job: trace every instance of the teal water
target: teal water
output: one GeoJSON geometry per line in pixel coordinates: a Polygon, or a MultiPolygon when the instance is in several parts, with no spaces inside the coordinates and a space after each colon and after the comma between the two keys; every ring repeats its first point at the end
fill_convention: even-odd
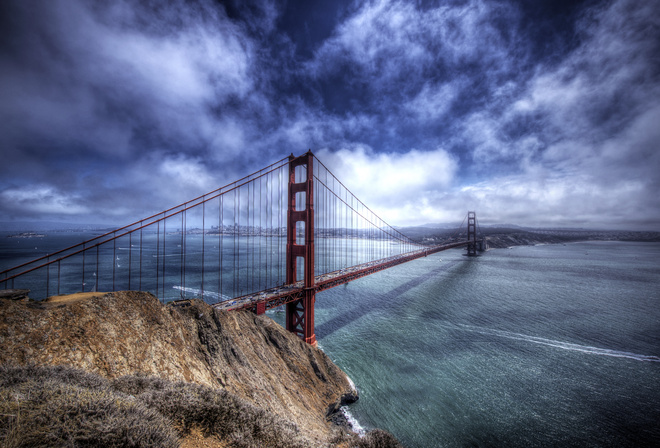
{"type": "Polygon", "coordinates": [[[391,432],[408,447],[504,446],[509,447],[557,446],[631,447],[660,446],[660,244],[605,242],[495,249],[476,259],[463,258],[461,250],[452,250],[411,262],[319,294],[316,307],[316,331],[320,347],[352,378],[362,397],[348,411],[366,428],[379,427],[391,432]]]}
{"type": "MultiPolygon", "coordinates": [[[[464,257],[461,250],[452,250],[407,263],[316,295],[316,332],[320,347],[350,376],[362,396],[348,411],[364,428],[382,428],[391,432],[408,447],[626,447],[660,446],[660,243],[593,242],[493,250],[477,258],[464,257]]],[[[0,268],[8,267],[80,241],[94,234],[54,233],[45,238],[16,239],[0,237],[0,268]]],[[[168,281],[175,285],[181,274],[176,266],[181,250],[176,241],[168,242],[168,281]]],[[[123,240],[117,247],[114,269],[121,278],[131,243],[123,240]]],[[[219,290],[226,295],[240,290],[230,276],[219,290]]],[[[89,289],[96,280],[91,265],[82,279],[89,289]]],[[[191,241],[187,260],[203,259],[191,241]]],[[[186,285],[196,287],[194,269],[187,274],[186,285]]],[[[144,286],[155,282],[145,266],[144,286]]],[[[167,284],[164,289],[174,297],[182,292],[167,284]]],[[[62,279],[77,266],[61,266],[62,279]]],[[[268,312],[271,317],[282,323],[284,313],[268,312]]],[[[205,290],[219,282],[207,277],[205,290]]],[[[51,281],[58,271],[51,269],[51,281]]],[[[136,268],[133,260],[133,286],[136,268]]],[[[76,286],[82,281],[74,275],[76,286]]]]}

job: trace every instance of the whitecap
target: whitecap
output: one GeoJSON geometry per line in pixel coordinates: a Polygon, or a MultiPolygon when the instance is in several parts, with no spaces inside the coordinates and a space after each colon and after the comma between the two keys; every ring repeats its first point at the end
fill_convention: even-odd
{"type": "Polygon", "coordinates": [[[360,437],[364,437],[366,433],[365,427],[362,427],[355,417],[349,411],[347,406],[341,406],[340,410],[345,418],[350,429],[360,437]]]}

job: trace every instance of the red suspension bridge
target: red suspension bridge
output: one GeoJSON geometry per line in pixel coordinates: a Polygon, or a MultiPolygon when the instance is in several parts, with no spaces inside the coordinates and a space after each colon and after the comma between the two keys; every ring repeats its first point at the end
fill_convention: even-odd
{"type": "Polygon", "coordinates": [[[286,327],[311,345],[316,343],[314,331],[314,306],[316,293],[418,258],[448,249],[466,246],[468,256],[475,256],[484,243],[477,236],[478,225],[474,212],[469,212],[461,225],[439,245],[421,245],[386,223],[356,197],[310,151],[299,157],[290,156],[232,183],[172,208],[87,240],[0,272],[0,289],[30,289],[33,298],[80,292],[110,291],[135,289],[151,292],[164,302],[194,298],[199,298],[222,310],[248,309],[258,314],[280,306],[286,306],[286,327]]]}

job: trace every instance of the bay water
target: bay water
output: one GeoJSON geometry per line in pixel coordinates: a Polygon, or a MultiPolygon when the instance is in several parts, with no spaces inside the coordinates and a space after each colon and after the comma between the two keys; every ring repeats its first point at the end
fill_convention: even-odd
{"type": "MultiPolygon", "coordinates": [[[[346,409],[350,418],[363,427],[388,429],[408,448],[484,446],[503,447],[543,447],[547,446],[612,447],[660,446],[660,243],[589,242],[563,245],[531,246],[492,250],[476,258],[466,258],[461,249],[450,250],[398,266],[316,295],[316,333],[319,346],[347,373],[360,391],[360,400],[346,409]]],[[[0,267],[7,267],[86,239],[91,235],[75,233],[54,233],[45,238],[1,238],[0,267]]],[[[284,312],[268,312],[269,316],[283,325],[284,312]]]]}
{"type": "Polygon", "coordinates": [[[320,347],[350,376],[360,392],[360,400],[348,410],[362,427],[388,429],[407,447],[462,447],[466,446],[533,447],[537,446],[622,447],[660,446],[660,243],[588,242],[492,250],[477,258],[466,258],[461,250],[450,250],[402,265],[316,295],[316,332],[320,347]]]}

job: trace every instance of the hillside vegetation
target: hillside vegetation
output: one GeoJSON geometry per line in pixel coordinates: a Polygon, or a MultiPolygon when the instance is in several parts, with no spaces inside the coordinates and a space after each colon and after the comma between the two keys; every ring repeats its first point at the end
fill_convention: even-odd
{"type": "Polygon", "coordinates": [[[330,421],[340,406],[357,400],[357,393],[344,373],[321,351],[304,343],[268,318],[245,312],[220,312],[200,301],[191,301],[184,306],[165,306],[149,293],[125,292],[88,294],[59,297],[43,302],[0,300],[0,404],[2,446],[163,446],[248,447],[399,446],[393,437],[382,431],[373,431],[361,439],[330,421]]]}

